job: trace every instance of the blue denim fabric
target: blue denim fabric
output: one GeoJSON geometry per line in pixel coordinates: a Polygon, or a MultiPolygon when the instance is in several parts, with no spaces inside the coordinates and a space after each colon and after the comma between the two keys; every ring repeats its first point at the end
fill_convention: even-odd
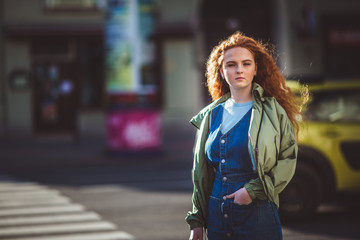
{"type": "Polygon", "coordinates": [[[211,124],[208,137],[205,148],[206,153],[209,163],[213,165],[217,170],[213,188],[209,201],[208,216],[208,227],[207,234],[209,240],[234,239],[249,239],[254,240],[259,239],[263,240],[270,239],[282,239],[281,225],[275,204],[267,200],[255,200],[251,203],[247,205],[242,205],[234,203],[234,199],[227,199],[225,196],[234,192],[244,186],[250,180],[258,177],[257,172],[254,172],[247,148],[248,140],[248,131],[250,123],[251,114],[251,110],[231,129],[227,133],[223,134],[220,130],[222,120],[223,104],[212,110],[211,120],[211,124]]]}

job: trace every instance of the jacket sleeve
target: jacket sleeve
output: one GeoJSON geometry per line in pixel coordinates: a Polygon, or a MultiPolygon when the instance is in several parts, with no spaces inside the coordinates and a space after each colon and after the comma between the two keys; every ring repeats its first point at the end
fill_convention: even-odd
{"type": "Polygon", "coordinates": [[[188,212],[188,213],[185,219],[191,229],[193,229],[197,227],[205,227],[205,223],[201,201],[201,192],[200,194],[201,188],[200,184],[201,180],[201,174],[199,174],[200,169],[200,165],[199,160],[197,155],[199,150],[197,146],[196,146],[200,140],[200,131],[197,131],[197,135],[195,140],[194,153],[194,160],[192,172],[193,189],[192,200],[192,210],[188,212]]]}
{"type": "Polygon", "coordinates": [[[244,186],[252,200],[259,199],[263,200],[267,199],[267,197],[264,191],[263,185],[261,180],[259,179],[261,178],[251,179],[248,183],[247,182],[244,186]]]}
{"type": "Polygon", "coordinates": [[[280,116],[280,127],[281,133],[279,151],[277,155],[277,159],[276,164],[269,172],[264,172],[264,179],[257,178],[250,181],[244,186],[253,200],[257,198],[263,200],[269,198],[273,201],[277,203],[277,197],[279,193],[283,190],[290,181],[295,173],[296,163],[298,148],[295,138],[293,127],[285,112],[280,116]]]}
{"type": "Polygon", "coordinates": [[[199,227],[204,227],[205,225],[205,223],[202,214],[201,206],[199,200],[199,195],[195,186],[194,189],[192,197],[192,202],[193,208],[192,206],[192,211],[189,211],[185,219],[191,229],[193,229],[199,227]]]}
{"type": "Polygon", "coordinates": [[[266,181],[274,184],[272,186],[268,184],[269,191],[273,191],[273,195],[278,195],[286,186],[290,181],[295,173],[298,148],[295,136],[293,127],[285,112],[282,116],[281,123],[281,134],[279,151],[277,161],[277,163],[265,177],[266,178],[271,178],[271,181],[266,181]]]}

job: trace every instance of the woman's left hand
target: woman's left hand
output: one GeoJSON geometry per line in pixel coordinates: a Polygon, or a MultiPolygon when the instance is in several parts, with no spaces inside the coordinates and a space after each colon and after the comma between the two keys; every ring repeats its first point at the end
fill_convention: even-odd
{"type": "Polygon", "coordinates": [[[226,198],[234,198],[234,203],[241,204],[249,204],[253,201],[252,200],[250,196],[245,188],[241,188],[235,192],[231,194],[226,196],[226,198]]]}

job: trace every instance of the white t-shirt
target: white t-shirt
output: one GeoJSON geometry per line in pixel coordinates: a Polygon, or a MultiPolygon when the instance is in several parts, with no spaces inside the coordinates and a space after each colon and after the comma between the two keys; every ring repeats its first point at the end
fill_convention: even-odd
{"type": "Polygon", "coordinates": [[[235,126],[253,106],[253,101],[252,101],[245,103],[237,103],[233,101],[233,100],[229,98],[223,105],[224,109],[223,114],[222,123],[220,127],[220,131],[224,134],[225,134],[235,126]]]}

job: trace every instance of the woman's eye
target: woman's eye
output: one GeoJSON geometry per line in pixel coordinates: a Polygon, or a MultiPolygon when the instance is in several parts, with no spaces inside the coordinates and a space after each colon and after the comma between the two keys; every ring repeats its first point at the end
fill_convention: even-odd
{"type": "Polygon", "coordinates": [[[250,63],[244,63],[244,66],[248,66],[252,64],[250,63]]]}
{"type": "Polygon", "coordinates": [[[230,67],[234,67],[236,65],[234,64],[229,64],[226,66],[230,67]]]}

